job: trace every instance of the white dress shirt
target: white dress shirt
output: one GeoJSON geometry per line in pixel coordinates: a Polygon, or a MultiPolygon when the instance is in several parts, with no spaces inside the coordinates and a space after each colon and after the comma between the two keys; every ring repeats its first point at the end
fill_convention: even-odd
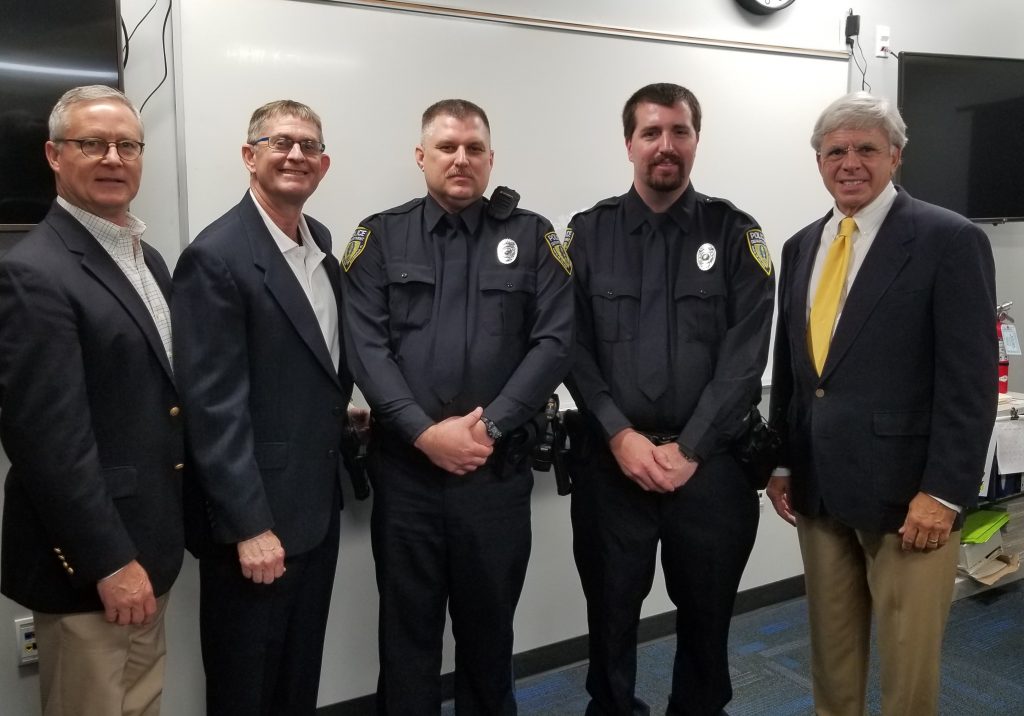
{"type": "Polygon", "coordinates": [[[305,217],[300,215],[298,229],[301,243],[296,243],[277,226],[265,211],[250,190],[250,195],[274,240],[292,271],[315,314],[335,369],[340,366],[340,346],[337,301],[323,262],[327,257],[319,248],[312,238],[305,217]]]}

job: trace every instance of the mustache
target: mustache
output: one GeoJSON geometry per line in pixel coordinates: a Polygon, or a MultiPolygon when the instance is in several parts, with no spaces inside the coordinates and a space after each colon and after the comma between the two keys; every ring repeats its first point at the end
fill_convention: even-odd
{"type": "Polygon", "coordinates": [[[682,168],[682,160],[675,154],[663,153],[659,153],[652,159],[652,164],[657,164],[665,162],[671,163],[682,168]]]}

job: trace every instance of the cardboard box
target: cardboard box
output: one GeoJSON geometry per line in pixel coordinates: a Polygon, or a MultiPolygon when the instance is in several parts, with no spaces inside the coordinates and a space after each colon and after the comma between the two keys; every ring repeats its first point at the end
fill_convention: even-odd
{"type": "Polygon", "coordinates": [[[976,544],[961,544],[959,557],[958,568],[968,574],[972,574],[1004,553],[1003,548],[1002,531],[998,530],[987,542],[976,544]]]}

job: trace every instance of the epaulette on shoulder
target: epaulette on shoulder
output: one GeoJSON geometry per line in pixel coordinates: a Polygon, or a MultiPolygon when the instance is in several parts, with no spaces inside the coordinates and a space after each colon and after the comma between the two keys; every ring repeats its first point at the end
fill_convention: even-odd
{"type": "Polygon", "coordinates": [[[397,215],[406,214],[423,204],[425,197],[418,197],[403,204],[384,211],[379,212],[374,216],[397,215]]]}
{"type": "Polygon", "coordinates": [[[717,205],[745,217],[751,224],[759,225],[757,221],[748,213],[739,208],[729,200],[724,198],[705,195],[697,192],[697,202],[708,205],[717,205]]]}
{"type": "Polygon", "coordinates": [[[613,208],[619,206],[625,197],[622,196],[614,196],[601,200],[588,209],[578,212],[578,214],[583,215],[592,213],[604,208],[613,208]]]}

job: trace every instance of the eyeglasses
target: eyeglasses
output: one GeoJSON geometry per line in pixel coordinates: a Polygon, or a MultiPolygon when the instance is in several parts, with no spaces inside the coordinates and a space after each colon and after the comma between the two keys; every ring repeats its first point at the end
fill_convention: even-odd
{"type": "Polygon", "coordinates": [[[885,150],[870,144],[865,144],[856,146],[850,145],[844,148],[840,147],[833,147],[822,153],[819,151],[818,156],[826,163],[833,164],[838,163],[844,160],[848,154],[853,153],[861,160],[867,162],[880,158],[883,154],[885,150]]]}
{"type": "Polygon", "coordinates": [[[294,145],[298,144],[302,153],[306,156],[310,157],[314,157],[318,156],[324,152],[326,148],[325,143],[311,139],[295,140],[290,137],[283,135],[273,135],[275,136],[262,137],[251,143],[255,145],[265,141],[272,151],[282,153],[290,153],[294,145]]]}
{"type": "Polygon", "coordinates": [[[72,142],[78,144],[83,154],[90,158],[104,158],[109,151],[109,147],[114,146],[118,155],[122,160],[129,161],[136,160],[143,154],[145,143],[133,140],[120,140],[112,142],[99,138],[89,138],[75,139],[66,138],[53,140],[57,142],[72,142]]]}

